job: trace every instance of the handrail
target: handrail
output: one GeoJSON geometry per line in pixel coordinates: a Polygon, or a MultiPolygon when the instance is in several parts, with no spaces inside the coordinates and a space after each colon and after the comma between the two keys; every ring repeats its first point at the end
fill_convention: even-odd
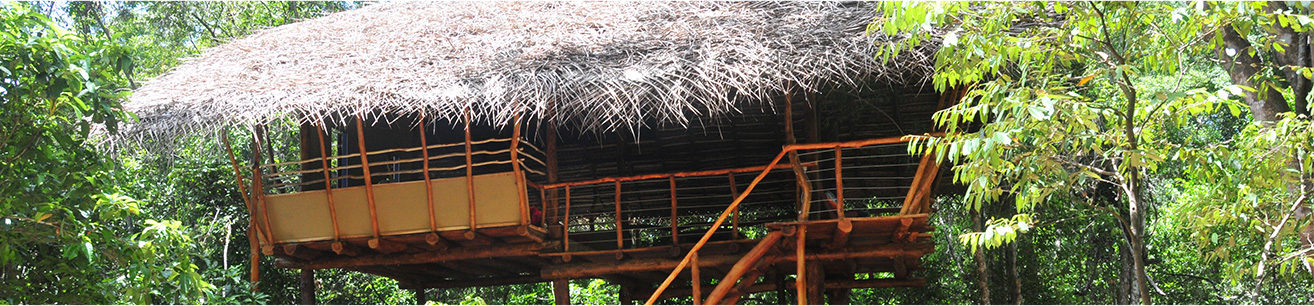
{"type": "Polygon", "coordinates": [[[716,220],[699,240],[686,254],[676,267],[646,301],[644,305],[652,305],[681,272],[691,262],[691,257],[703,247],[721,226],[725,220],[767,175],[771,170],[775,169],[780,162],[788,153],[800,150],[854,148],[868,146],[908,142],[920,137],[929,137],[942,135],[941,132],[921,135],[909,135],[893,137],[843,142],[799,144],[792,144],[783,146],[782,150],[762,171],[735,199],[724,211],[720,213],[716,220]]]}

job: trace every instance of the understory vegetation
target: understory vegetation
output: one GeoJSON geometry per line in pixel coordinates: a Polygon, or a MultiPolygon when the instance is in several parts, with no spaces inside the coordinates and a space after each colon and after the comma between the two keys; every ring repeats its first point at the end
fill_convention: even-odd
{"type": "MultiPolygon", "coordinates": [[[[1314,131],[1309,98],[1314,70],[1311,8],[1283,2],[1212,3],[1194,2],[1086,2],[926,3],[886,2],[869,30],[904,38],[881,48],[872,60],[882,61],[923,44],[939,44],[932,83],[937,90],[965,92],[962,102],[934,115],[945,137],[909,146],[953,165],[952,182],[966,192],[942,195],[934,201],[935,252],[923,258],[924,288],[855,289],[854,304],[1308,304],[1314,295],[1314,131]]],[[[210,47],[266,28],[369,5],[353,2],[0,2],[0,293],[2,304],[297,304],[299,271],[274,267],[271,260],[260,260],[260,282],[252,289],[247,216],[218,132],[240,143],[252,135],[240,129],[199,132],[163,153],[107,138],[135,116],[120,109],[136,87],[210,47]]],[[[317,301],[328,304],[406,304],[416,299],[393,280],[357,272],[329,269],[316,272],[317,301]]],[[[430,301],[443,304],[552,304],[551,283],[481,288],[430,289],[430,301]]],[[[602,280],[573,280],[571,301],[581,304],[617,304],[619,287],[602,280]]],[[[275,151],[294,152],[295,134],[272,135],[275,151]]],[[[777,292],[761,292],[741,300],[746,304],[775,304],[777,292]]]]}

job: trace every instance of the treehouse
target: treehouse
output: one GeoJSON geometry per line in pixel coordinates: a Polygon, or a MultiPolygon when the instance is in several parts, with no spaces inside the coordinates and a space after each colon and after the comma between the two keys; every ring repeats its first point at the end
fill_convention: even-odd
{"type": "MultiPolygon", "coordinates": [[[[268,255],[281,268],[301,269],[305,279],[316,269],[341,268],[392,278],[424,299],[423,289],[554,282],[557,303],[569,303],[568,279],[601,278],[621,285],[621,301],[733,304],[751,292],[779,291],[780,302],[847,304],[849,288],[924,286],[916,274],[922,256],[932,251],[930,215],[940,168],[928,155],[911,155],[908,143],[935,134],[930,115],[955,101],[955,94],[933,92],[925,82],[930,71],[928,52],[904,53],[884,65],[873,58],[877,44],[895,39],[866,34],[876,8],[863,3],[405,3],[380,4],[271,29],[212,49],[139,89],[127,106],[142,118],[129,130],[144,144],[166,151],[174,139],[192,131],[250,130],[250,142],[230,143],[228,131],[220,134],[249,214],[253,263],[268,255]]],[[[313,303],[313,281],[303,288],[313,303]]]]}

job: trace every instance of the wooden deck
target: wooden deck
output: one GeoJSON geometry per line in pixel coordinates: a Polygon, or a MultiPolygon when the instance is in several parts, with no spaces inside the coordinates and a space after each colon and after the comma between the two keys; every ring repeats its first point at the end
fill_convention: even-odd
{"type": "MultiPolygon", "coordinates": [[[[625,292],[623,299],[645,299],[678,264],[692,244],[613,250],[563,252],[563,240],[547,238],[543,230],[532,227],[507,227],[480,229],[475,239],[467,239],[465,231],[440,232],[447,245],[429,245],[423,235],[396,236],[385,239],[394,252],[390,253],[388,248],[372,249],[367,247],[365,239],[347,240],[346,253],[334,253],[329,242],[285,244],[276,249],[277,265],[285,268],[308,269],[341,268],[384,276],[398,280],[404,288],[444,288],[489,286],[545,282],[558,279],[600,278],[621,284],[625,292]]],[[[933,251],[927,214],[856,218],[841,220],[771,223],[767,227],[785,237],[792,237],[806,227],[806,262],[819,264],[825,287],[830,289],[921,286],[923,281],[909,277],[909,273],[921,269],[920,257],[933,251]],[[854,273],[891,273],[892,277],[880,279],[852,280],[854,273]],[[835,243],[843,234],[848,236],[843,243],[835,243]],[[842,228],[851,229],[846,235],[842,228]]],[[[769,246],[760,266],[749,275],[753,281],[762,275],[763,281],[741,282],[734,292],[739,294],[790,289],[793,282],[782,282],[794,273],[797,259],[794,239],[783,239],[769,246]]],[[[709,242],[699,252],[700,283],[707,293],[748,253],[760,243],[762,239],[738,239],[709,242]]],[[[693,293],[691,273],[679,274],[676,284],[662,293],[661,298],[689,296],[693,293]]]]}

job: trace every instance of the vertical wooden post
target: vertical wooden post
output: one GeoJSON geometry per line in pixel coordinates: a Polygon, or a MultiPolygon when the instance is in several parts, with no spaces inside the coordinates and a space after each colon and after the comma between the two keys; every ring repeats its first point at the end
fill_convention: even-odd
{"type": "MultiPolygon", "coordinates": [[[[418,126],[421,140],[422,164],[423,177],[425,184],[426,197],[430,227],[430,233],[425,236],[426,243],[433,245],[437,245],[442,242],[442,239],[437,233],[436,208],[435,210],[431,176],[430,169],[430,162],[429,147],[427,141],[427,130],[425,127],[425,118],[423,113],[418,114],[418,126]]],[[[423,289],[418,289],[421,297],[423,294],[423,289]]]]}
{"type": "Polygon", "coordinates": [[[672,245],[677,247],[679,243],[678,230],[677,196],[676,185],[674,176],[668,176],[670,192],[671,204],[670,210],[671,216],[670,227],[671,225],[672,245]]]}
{"type": "Polygon", "coordinates": [[[570,296],[570,285],[568,279],[555,279],[552,281],[553,287],[553,292],[556,305],[571,305],[570,296]]]}
{"type": "MultiPolygon", "coordinates": [[[[623,249],[624,247],[622,223],[621,190],[621,182],[617,181],[615,184],[615,219],[617,242],[617,249],[623,249]]],[[[623,253],[618,252],[617,257],[623,256],[623,253]]]]}
{"type": "Polygon", "coordinates": [[[466,183],[468,199],[469,232],[466,235],[467,238],[473,238],[473,234],[477,228],[476,209],[473,178],[473,168],[471,142],[471,127],[470,110],[468,106],[464,111],[464,126],[465,146],[466,174],[466,183]]]}
{"type": "Polygon", "coordinates": [[[380,239],[380,235],[375,202],[371,172],[368,159],[368,152],[366,147],[363,129],[363,114],[356,117],[356,129],[361,166],[363,171],[365,187],[373,237],[367,244],[372,248],[378,249],[381,244],[380,239]]]}
{"type": "Polygon", "coordinates": [[[332,179],[328,170],[330,167],[328,162],[324,137],[324,126],[321,122],[315,125],[319,142],[320,153],[325,189],[326,197],[329,208],[334,234],[333,239],[335,244],[339,244],[340,232],[332,190],[332,179]]]}
{"type": "MultiPolygon", "coordinates": [[[[558,179],[557,146],[557,133],[555,121],[548,117],[545,133],[545,159],[548,183],[556,183],[558,179]]],[[[558,216],[558,199],[559,193],[558,189],[554,188],[548,191],[546,197],[551,199],[545,201],[544,220],[555,220],[558,216]]],[[[552,231],[553,226],[545,221],[545,225],[553,235],[558,235],[562,232],[552,231]]]]}
{"type": "Polygon", "coordinates": [[[797,227],[796,236],[796,274],[795,287],[797,291],[798,301],[799,305],[809,305],[808,293],[806,293],[807,283],[807,275],[805,251],[805,244],[806,226],[801,225],[797,227]]]}
{"type": "Polygon", "coordinates": [[[300,305],[312,305],[317,304],[316,299],[316,286],[314,276],[315,274],[313,269],[301,269],[299,282],[300,296],[300,305]]]}
{"type": "Polygon", "coordinates": [[[413,291],[416,301],[416,305],[426,305],[428,301],[425,288],[414,288],[413,291]]]}
{"type": "Polygon", "coordinates": [[[510,154],[514,176],[517,184],[517,189],[521,219],[520,225],[524,226],[529,224],[528,200],[524,174],[522,170],[518,153],[520,140],[520,114],[515,114],[513,121],[513,132],[510,149],[510,154]]]}
{"type": "Polygon", "coordinates": [[[836,194],[837,200],[836,207],[838,219],[846,219],[843,184],[842,167],[842,147],[835,147],[835,159],[834,163],[836,194]]]}
{"type": "Polygon", "coordinates": [[[253,140],[252,144],[253,160],[253,180],[252,197],[259,209],[263,225],[264,225],[262,232],[265,237],[265,245],[261,245],[261,253],[268,255],[273,255],[273,249],[274,239],[270,222],[268,216],[263,192],[263,179],[262,168],[260,163],[261,155],[261,144],[259,134],[253,131],[253,140]]]}
{"type": "Polygon", "coordinates": [[[800,294],[806,293],[809,303],[818,305],[825,304],[825,276],[823,267],[821,261],[814,260],[807,263],[807,282],[806,291],[800,290],[800,294]]]}
{"type": "Polygon", "coordinates": [[[564,187],[565,189],[565,202],[564,200],[565,210],[563,220],[562,233],[563,237],[564,251],[569,253],[570,249],[569,231],[570,223],[571,193],[571,187],[568,185],[564,187]]]}
{"type": "Polygon", "coordinates": [[[702,300],[701,280],[699,268],[698,253],[694,251],[691,255],[691,272],[692,294],[693,304],[696,305],[702,304],[701,298],[702,300]]]}
{"type": "Polygon", "coordinates": [[[425,120],[423,112],[418,115],[418,126],[420,135],[421,145],[423,178],[425,183],[426,195],[431,232],[437,232],[437,226],[433,196],[432,185],[431,180],[429,150],[427,142],[427,131],[424,122],[425,120]]]}
{"type": "MultiPolygon", "coordinates": [[[[733,239],[738,239],[740,235],[739,227],[740,211],[739,207],[735,207],[733,212],[732,227],[732,235],[733,239]]],[[[735,172],[728,173],[729,183],[733,198],[738,198],[739,196],[735,179],[735,172]]]]}
{"type": "Polygon", "coordinates": [[[235,155],[228,140],[228,132],[226,128],[220,131],[221,139],[230,159],[239,190],[239,194],[247,208],[249,213],[249,225],[247,231],[248,238],[250,245],[251,269],[251,279],[253,291],[257,288],[255,285],[259,280],[259,243],[256,231],[257,225],[255,215],[255,209],[250,198],[253,194],[248,195],[245,186],[243,177],[241,173],[240,167],[236,160],[235,155]]]}

